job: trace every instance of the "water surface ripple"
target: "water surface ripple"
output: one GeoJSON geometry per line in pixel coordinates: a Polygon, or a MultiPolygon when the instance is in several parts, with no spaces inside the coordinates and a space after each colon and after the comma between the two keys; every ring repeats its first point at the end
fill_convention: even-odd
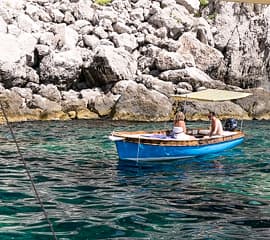
{"type": "MultiPolygon", "coordinates": [[[[270,161],[269,139],[270,121],[252,122],[244,122],[244,128],[247,134],[246,141],[238,147],[220,154],[191,160],[141,164],[127,163],[118,160],[114,144],[108,140],[108,135],[115,130],[156,129],[167,127],[166,124],[134,123],[102,121],[78,121],[56,122],[29,122],[12,124],[21,149],[42,200],[55,229],[58,238],[63,240],[72,239],[80,240],[85,239],[270,239],[270,161]]],[[[42,240],[53,239],[46,221],[33,193],[32,189],[9,132],[7,126],[1,126],[0,177],[0,240],[13,239],[19,240],[36,239],[42,240]]],[[[188,123],[189,126],[205,126],[206,123],[188,123]]]]}

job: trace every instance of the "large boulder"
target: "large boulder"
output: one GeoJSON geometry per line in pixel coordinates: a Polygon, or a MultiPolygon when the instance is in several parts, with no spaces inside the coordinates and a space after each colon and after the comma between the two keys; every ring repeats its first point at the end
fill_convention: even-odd
{"type": "Polygon", "coordinates": [[[243,109],[250,113],[250,116],[255,119],[261,120],[266,119],[270,119],[270,93],[262,89],[253,89],[252,91],[253,95],[246,98],[237,100],[236,103],[240,105],[243,109]]]}
{"type": "Polygon", "coordinates": [[[175,83],[183,82],[187,82],[188,83],[192,86],[194,90],[198,89],[200,87],[213,88],[224,89],[226,85],[222,82],[217,80],[214,80],[205,73],[199,69],[195,67],[188,67],[184,69],[172,70],[166,71],[160,74],[160,78],[165,81],[171,81],[175,83]]]}
{"type": "Polygon", "coordinates": [[[43,58],[40,64],[40,83],[47,84],[51,83],[57,86],[61,90],[70,89],[74,83],[78,80],[81,72],[81,68],[83,63],[80,51],[76,50],[71,50],[63,52],[57,53],[53,52],[43,58]]]}
{"type": "Polygon", "coordinates": [[[39,89],[38,94],[50,100],[51,101],[53,101],[59,103],[61,99],[61,95],[59,89],[58,91],[57,87],[51,84],[46,85],[42,84],[41,86],[40,84],[40,91],[39,89]]]}
{"type": "Polygon", "coordinates": [[[0,33],[0,78],[4,84],[5,88],[9,88],[13,86],[19,86],[21,87],[26,85],[27,81],[31,81],[35,82],[38,81],[38,76],[35,75],[34,70],[27,66],[31,66],[35,63],[34,54],[35,46],[37,42],[36,38],[31,35],[32,34],[27,33],[23,33],[16,37],[10,34],[0,33]]]}
{"type": "Polygon", "coordinates": [[[96,97],[95,102],[93,105],[94,110],[98,113],[99,116],[110,116],[111,113],[116,101],[118,100],[119,96],[114,95],[110,94],[105,95],[105,94],[96,97]]]}
{"type": "Polygon", "coordinates": [[[219,78],[222,76],[224,69],[225,64],[224,59],[224,57],[221,52],[210,46],[206,44],[201,42],[197,39],[195,37],[192,33],[185,33],[178,39],[181,44],[180,48],[176,51],[181,55],[185,54],[191,54],[193,57],[197,68],[198,68],[210,75],[211,77],[215,78],[219,78]]]}
{"type": "Polygon", "coordinates": [[[75,18],[79,20],[79,19],[84,20],[82,19],[87,20],[91,22],[94,20],[95,11],[91,4],[90,5],[88,0],[79,0],[81,1],[77,1],[74,5],[73,3],[73,9],[75,18]]]}
{"type": "Polygon", "coordinates": [[[168,97],[173,94],[175,93],[175,87],[173,83],[168,81],[163,81],[153,76],[144,74],[144,75],[139,76],[137,81],[144,84],[147,88],[151,90],[155,90],[167,96],[168,97]]]}
{"type": "Polygon", "coordinates": [[[79,34],[72,28],[64,23],[59,23],[61,24],[57,24],[53,25],[52,30],[55,35],[54,38],[54,42],[55,48],[60,49],[64,48],[63,49],[63,51],[72,50],[77,46],[77,43],[79,39],[79,34]]]}
{"type": "Polygon", "coordinates": [[[62,108],[60,104],[50,100],[37,94],[33,94],[33,97],[31,101],[28,105],[29,107],[34,109],[37,108],[47,112],[57,112],[62,110],[62,108]]]}
{"type": "MultiPolygon", "coordinates": [[[[27,106],[27,102],[24,97],[27,96],[23,94],[29,94],[25,92],[20,94],[16,89],[13,90],[1,90],[0,95],[3,106],[8,117],[8,120],[12,122],[32,120],[38,120],[40,116],[41,110],[39,109],[31,109],[27,106]]],[[[5,122],[5,120],[2,114],[1,114],[0,118],[0,122],[5,122]]],[[[29,96],[32,96],[31,92],[29,96]]]]}
{"type": "Polygon", "coordinates": [[[21,45],[19,43],[17,39],[14,35],[4,33],[0,33],[0,53],[1,51],[0,58],[0,63],[7,62],[15,63],[20,61],[21,58],[23,54],[21,49],[21,45]]]}
{"type": "Polygon", "coordinates": [[[182,69],[186,67],[190,67],[195,66],[195,63],[193,58],[192,55],[188,54],[183,54],[181,55],[177,53],[173,52],[169,52],[165,50],[161,50],[157,56],[155,60],[155,62],[156,68],[162,71],[169,70],[182,69]]]}
{"type": "Polygon", "coordinates": [[[135,85],[129,85],[126,89],[122,94],[115,106],[113,120],[122,120],[145,121],[166,121],[170,119],[170,115],[172,110],[172,105],[169,99],[164,95],[154,90],[148,90],[145,86],[141,84],[135,85]]]}
{"type": "Polygon", "coordinates": [[[126,33],[122,33],[120,34],[115,34],[111,37],[113,37],[113,41],[116,47],[122,47],[126,50],[130,52],[134,51],[138,46],[137,40],[136,39],[133,35],[126,33]]]}
{"type": "Polygon", "coordinates": [[[135,74],[137,70],[137,63],[131,54],[122,48],[115,48],[111,46],[107,46],[103,45],[98,47],[93,58],[93,61],[89,67],[84,69],[84,77],[86,81],[90,87],[97,86],[102,86],[122,80],[134,79],[135,74]]]}

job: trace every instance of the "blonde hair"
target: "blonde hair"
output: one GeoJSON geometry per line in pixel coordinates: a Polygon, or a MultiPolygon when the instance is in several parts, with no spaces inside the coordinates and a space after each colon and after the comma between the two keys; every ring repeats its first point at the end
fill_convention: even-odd
{"type": "Polygon", "coordinates": [[[177,112],[175,116],[174,121],[184,121],[185,120],[185,116],[183,112],[177,112]]]}

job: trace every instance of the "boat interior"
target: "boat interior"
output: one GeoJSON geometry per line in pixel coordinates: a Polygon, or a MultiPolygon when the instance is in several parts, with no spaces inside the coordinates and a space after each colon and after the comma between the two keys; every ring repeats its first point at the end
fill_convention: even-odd
{"type": "Polygon", "coordinates": [[[223,131],[223,135],[216,135],[209,137],[209,130],[205,129],[187,129],[186,137],[184,137],[180,139],[175,138],[173,135],[171,130],[164,130],[149,132],[144,131],[126,132],[114,132],[113,131],[112,136],[126,138],[130,138],[149,139],[153,139],[166,140],[171,141],[169,140],[178,141],[184,141],[200,139],[213,139],[227,137],[236,135],[242,132],[237,131],[223,131]]]}

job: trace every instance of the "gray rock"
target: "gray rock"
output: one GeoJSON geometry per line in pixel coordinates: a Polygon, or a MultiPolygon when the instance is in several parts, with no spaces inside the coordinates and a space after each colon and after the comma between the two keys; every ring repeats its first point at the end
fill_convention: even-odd
{"type": "Polygon", "coordinates": [[[87,107],[88,106],[94,106],[96,97],[99,96],[101,96],[102,93],[101,90],[96,88],[97,89],[85,89],[80,91],[80,96],[78,97],[81,97],[85,102],[87,107]]]}
{"type": "Polygon", "coordinates": [[[225,63],[224,61],[224,57],[221,52],[220,52],[214,48],[201,42],[197,39],[190,33],[185,33],[180,37],[179,41],[181,44],[180,48],[177,51],[180,55],[187,54],[193,55],[196,66],[196,67],[216,78],[217,78],[221,77],[224,70],[225,63]]]}
{"type": "Polygon", "coordinates": [[[169,6],[172,6],[176,4],[176,0],[161,0],[161,8],[165,8],[169,6]]]}
{"type": "Polygon", "coordinates": [[[49,54],[51,50],[49,46],[41,44],[38,44],[35,46],[36,52],[38,55],[40,59],[45,56],[48,55],[49,55],[49,54]]]}
{"type": "Polygon", "coordinates": [[[73,90],[69,90],[69,91],[61,91],[62,97],[61,105],[64,112],[75,111],[75,112],[81,109],[87,109],[87,104],[85,100],[80,98],[80,93],[73,90]]]}
{"type": "Polygon", "coordinates": [[[3,33],[7,33],[7,25],[3,18],[0,16],[0,32],[3,33]]]}
{"type": "Polygon", "coordinates": [[[93,50],[98,46],[100,41],[98,37],[94,35],[85,35],[84,34],[83,39],[85,46],[86,46],[93,50]]]}
{"type": "Polygon", "coordinates": [[[51,32],[43,32],[45,33],[41,33],[38,41],[40,43],[38,44],[44,45],[51,46],[53,45],[55,41],[55,37],[53,33],[51,32]]]}
{"type": "Polygon", "coordinates": [[[207,44],[213,47],[214,47],[215,43],[214,42],[214,38],[212,33],[211,28],[207,21],[203,18],[199,17],[201,18],[196,18],[194,22],[194,30],[192,30],[196,32],[197,39],[201,41],[202,43],[207,44]]]}
{"type": "Polygon", "coordinates": [[[135,8],[135,10],[134,8],[130,14],[130,17],[131,21],[136,21],[143,22],[144,20],[144,12],[143,8],[135,8]]]}
{"type": "Polygon", "coordinates": [[[37,70],[32,69],[34,68],[28,67],[26,65],[25,70],[26,70],[26,74],[25,78],[27,83],[26,84],[31,82],[33,83],[37,83],[38,85],[39,81],[39,76],[36,71],[37,70]]]}
{"type": "Polygon", "coordinates": [[[65,15],[58,9],[50,9],[49,13],[51,17],[54,22],[59,23],[63,22],[65,15]]]}
{"type": "Polygon", "coordinates": [[[53,101],[51,101],[46,98],[36,94],[33,94],[33,98],[32,99],[28,105],[31,108],[38,108],[44,110],[42,111],[53,112],[57,112],[62,110],[62,109],[61,105],[53,101]]]}
{"type": "Polygon", "coordinates": [[[70,11],[66,11],[64,15],[64,22],[67,24],[71,24],[75,22],[76,21],[74,17],[70,11]]]}
{"type": "Polygon", "coordinates": [[[161,50],[155,60],[155,64],[157,68],[158,69],[162,71],[180,69],[182,69],[186,67],[190,67],[195,66],[195,64],[194,60],[191,55],[180,55],[179,53],[164,51],[166,50],[161,50]]]}
{"type": "Polygon", "coordinates": [[[216,47],[224,53],[226,66],[226,75],[224,78],[228,79],[227,84],[236,85],[244,88],[261,86],[265,89],[270,89],[269,74],[269,65],[270,55],[268,49],[270,38],[268,31],[270,19],[270,8],[264,5],[259,5],[232,3],[225,4],[221,2],[219,3],[212,3],[206,10],[208,11],[207,15],[215,16],[212,23],[216,30],[214,37],[216,47]]]}
{"type": "Polygon", "coordinates": [[[65,51],[74,49],[76,47],[78,40],[79,37],[77,32],[73,29],[65,24],[61,23],[63,24],[58,24],[54,25],[53,30],[55,34],[54,43],[55,47],[60,49],[63,48],[64,48],[65,51]]]}
{"type": "Polygon", "coordinates": [[[97,48],[94,56],[93,61],[89,68],[84,70],[85,78],[89,85],[90,86],[102,86],[122,80],[133,79],[135,75],[137,69],[137,65],[135,59],[133,59],[132,55],[125,50],[121,48],[115,48],[111,46],[104,46],[104,45],[97,48]]]}
{"type": "Polygon", "coordinates": [[[8,103],[5,107],[5,111],[8,116],[9,121],[24,121],[28,119],[25,116],[32,112],[31,111],[28,107],[27,107],[25,99],[20,94],[15,91],[17,90],[10,90],[4,89],[6,90],[1,90],[1,97],[5,98],[5,99],[8,103]]]}
{"type": "Polygon", "coordinates": [[[163,9],[162,9],[153,15],[149,18],[149,22],[155,26],[159,28],[165,26],[168,30],[170,38],[171,37],[174,39],[178,39],[181,34],[185,31],[190,30],[193,24],[193,20],[192,16],[190,16],[188,12],[183,6],[179,5],[174,5],[176,6],[170,6],[163,9]]]}
{"type": "Polygon", "coordinates": [[[126,90],[121,96],[117,102],[114,109],[115,112],[113,118],[115,120],[123,120],[144,121],[166,121],[170,119],[170,115],[172,110],[172,105],[168,98],[164,95],[154,90],[149,90],[141,84],[133,86],[129,85],[126,90]]]}
{"type": "Polygon", "coordinates": [[[99,116],[106,116],[110,115],[113,107],[114,106],[117,99],[113,99],[115,98],[111,95],[113,94],[108,94],[106,95],[101,95],[96,97],[93,108],[94,108],[95,112],[97,112],[99,116]]]}
{"type": "Polygon", "coordinates": [[[73,10],[74,12],[74,17],[78,20],[83,20],[81,19],[87,20],[91,22],[93,21],[95,12],[94,9],[91,4],[90,5],[88,0],[81,0],[77,2],[73,10]]]}
{"type": "Polygon", "coordinates": [[[123,33],[121,34],[115,34],[113,37],[113,41],[116,47],[122,47],[126,50],[130,52],[131,52],[137,48],[138,46],[138,44],[136,38],[132,35],[127,33],[123,33]]]}
{"type": "Polygon", "coordinates": [[[245,111],[249,112],[251,117],[254,119],[256,119],[260,120],[269,119],[270,113],[270,97],[269,92],[266,91],[262,89],[255,89],[252,91],[253,95],[246,98],[237,100],[236,103],[242,107],[245,111]]]}
{"type": "Polygon", "coordinates": [[[194,91],[193,90],[193,89],[192,85],[186,82],[180,82],[177,84],[177,88],[178,87],[182,89],[184,89],[190,92],[194,91]]]}
{"type": "Polygon", "coordinates": [[[176,0],[176,2],[184,6],[189,12],[194,13],[198,12],[199,10],[200,5],[200,1],[198,0],[176,0]]]}
{"type": "Polygon", "coordinates": [[[49,14],[43,9],[40,6],[32,4],[33,3],[29,2],[25,4],[27,5],[26,6],[25,13],[34,21],[40,21],[38,20],[45,22],[51,22],[52,20],[49,14]]]}
{"type": "Polygon", "coordinates": [[[59,103],[61,99],[61,95],[59,89],[58,91],[57,87],[51,84],[46,85],[42,84],[40,85],[40,89],[38,93],[38,94],[52,101],[57,102],[59,103]]]}
{"type": "Polygon", "coordinates": [[[104,39],[108,38],[108,33],[100,26],[96,27],[93,29],[94,34],[98,36],[99,38],[104,39]]]}
{"type": "Polygon", "coordinates": [[[33,94],[31,89],[29,88],[22,88],[14,87],[10,89],[12,91],[10,92],[15,92],[16,93],[26,100],[29,101],[32,99],[33,94]]]}
{"type": "Polygon", "coordinates": [[[99,21],[99,26],[103,28],[104,30],[108,32],[112,32],[113,31],[112,22],[110,19],[104,18],[99,21]]]}
{"type": "Polygon", "coordinates": [[[99,45],[102,46],[102,45],[105,46],[114,47],[113,41],[112,43],[110,40],[106,39],[102,39],[99,41],[99,45]]]}
{"type": "Polygon", "coordinates": [[[112,93],[116,95],[122,94],[126,91],[127,87],[135,88],[137,85],[137,83],[135,81],[131,80],[123,80],[118,82],[117,82],[111,90],[112,93]]]}
{"type": "Polygon", "coordinates": [[[37,24],[27,15],[23,13],[20,13],[18,17],[17,16],[17,20],[18,28],[23,31],[28,33],[37,32],[38,32],[40,28],[38,24],[37,24]]]}
{"type": "Polygon", "coordinates": [[[21,29],[20,30],[18,26],[13,24],[9,24],[8,26],[7,24],[7,33],[15,36],[19,36],[21,34],[22,30],[21,29]]]}
{"type": "Polygon", "coordinates": [[[119,34],[124,33],[131,33],[131,28],[124,23],[120,22],[115,22],[117,23],[113,24],[113,30],[119,34]]]}
{"type": "Polygon", "coordinates": [[[1,51],[0,58],[0,63],[9,62],[13,63],[18,62],[23,54],[21,50],[21,47],[15,36],[11,35],[12,34],[0,33],[0,53],[1,51]]]}
{"type": "Polygon", "coordinates": [[[22,56],[25,56],[26,58],[26,64],[29,66],[31,66],[35,64],[35,58],[34,53],[35,47],[37,43],[37,39],[32,35],[28,33],[21,33],[17,38],[18,43],[20,47],[22,56]]]}
{"type": "Polygon", "coordinates": [[[188,67],[188,68],[177,70],[172,70],[166,71],[160,74],[159,78],[165,81],[171,81],[175,83],[184,82],[186,82],[192,85],[193,89],[196,89],[202,86],[208,88],[214,88],[223,89],[225,88],[225,84],[223,82],[216,80],[211,79],[208,75],[199,69],[194,67],[188,67]]]}
{"type": "Polygon", "coordinates": [[[176,89],[173,83],[171,82],[169,82],[163,81],[150,75],[141,75],[139,78],[139,82],[143,83],[147,88],[151,90],[155,90],[169,97],[173,94],[175,93],[175,89],[176,89]]]}
{"type": "Polygon", "coordinates": [[[77,79],[79,79],[82,63],[82,58],[79,50],[72,50],[64,52],[56,53],[51,53],[43,58],[40,64],[40,83],[47,84],[51,83],[57,86],[61,90],[69,89],[77,79]]]}
{"type": "Polygon", "coordinates": [[[102,19],[109,19],[112,23],[116,23],[118,18],[118,14],[113,8],[104,6],[95,11],[95,21],[97,21],[93,23],[99,24],[97,23],[102,19]]]}

